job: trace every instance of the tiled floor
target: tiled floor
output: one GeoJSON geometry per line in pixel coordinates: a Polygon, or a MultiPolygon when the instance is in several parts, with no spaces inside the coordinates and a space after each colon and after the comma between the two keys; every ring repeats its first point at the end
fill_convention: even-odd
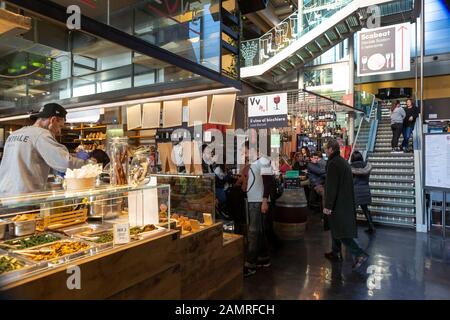
{"type": "Polygon", "coordinates": [[[436,299],[450,299],[450,239],[444,242],[437,236],[433,237],[410,230],[384,227],[379,227],[376,234],[370,237],[364,232],[364,226],[359,226],[359,243],[371,255],[368,263],[357,273],[351,270],[351,258],[347,254],[343,263],[330,263],[322,254],[330,249],[329,233],[322,230],[319,216],[311,216],[304,241],[284,242],[272,248],[272,267],[261,269],[254,275],[244,280],[244,298],[249,299],[436,299]]]}

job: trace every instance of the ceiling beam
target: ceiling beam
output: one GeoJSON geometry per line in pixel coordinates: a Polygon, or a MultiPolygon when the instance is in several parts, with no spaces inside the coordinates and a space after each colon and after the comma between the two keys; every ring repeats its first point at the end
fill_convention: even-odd
{"type": "Polygon", "coordinates": [[[264,33],[271,29],[271,26],[264,21],[260,16],[255,13],[252,13],[245,15],[249,21],[259,28],[260,29],[262,33],[264,33]]]}
{"type": "Polygon", "coordinates": [[[275,10],[271,3],[270,2],[266,9],[258,11],[255,13],[258,15],[268,24],[272,27],[274,27],[280,23],[281,22],[276,13],[275,14],[275,10]]]}

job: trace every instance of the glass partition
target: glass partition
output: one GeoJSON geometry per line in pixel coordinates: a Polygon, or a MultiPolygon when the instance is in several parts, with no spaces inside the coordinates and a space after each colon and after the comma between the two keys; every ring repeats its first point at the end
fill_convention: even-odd
{"type": "MultiPolygon", "coordinates": [[[[0,95],[1,107],[0,116],[20,114],[38,111],[39,106],[47,102],[56,101],[149,85],[153,85],[168,82],[172,83],[200,77],[193,73],[163,62],[155,58],[142,55],[107,41],[90,36],[80,32],[73,32],[69,35],[66,30],[60,30],[60,36],[70,38],[71,46],[58,49],[15,37],[0,36],[0,51],[3,52],[9,49],[8,53],[0,56],[0,80],[2,84],[0,95]]],[[[45,32],[45,27],[37,32],[45,32]]]]}
{"type": "Polygon", "coordinates": [[[160,47],[218,72],[220,67],[220,48],[221,44],[220,33],[221,28],[220,21],[220,0],[174,1],[144,0],[87,0],[79,1],[61,0],[52,0],[56,3],[65,7],[74,4],[79,5],[82,14],[91,18],[138,37],[160,47]]]}

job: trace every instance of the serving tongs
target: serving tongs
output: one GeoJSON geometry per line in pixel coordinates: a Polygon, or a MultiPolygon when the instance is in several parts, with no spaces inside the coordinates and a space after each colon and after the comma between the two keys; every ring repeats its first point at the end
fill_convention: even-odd
{"type": "Polygon", "coordinates": [[[0,248],[7,248],[12,250],[16,250],[18,246],[19,245],[10,245],[5,243],[1,243],[0,246],[0,248]]]}
{"type": "Polygon", "coordinates": [[[77,237],[78,237],[85,240],[91,241],[95,241],[101,238],[98,236],[87,236],[78,234],[77,237]]]}
{"type": "Polygon", "coordinates": [[[61,230],[60,230],[45,228],[45,230],[43,231],[47,232],[51,232],[61,234],[65,236],[70,238],[71,236],[65,232],[61,230]]]}
{"type": "Polygon", "coordinates": [[[29,249],[15,250],[14,252],[22,255],[29,256],[35,256],[41,254],[49,254],[53,252],[54,252],[54,250],[47,248],[41,248],[39,249],[29,249]]]}

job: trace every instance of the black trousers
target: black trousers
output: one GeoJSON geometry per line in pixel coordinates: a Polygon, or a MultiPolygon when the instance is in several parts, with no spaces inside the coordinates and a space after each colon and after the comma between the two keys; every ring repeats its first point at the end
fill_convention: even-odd
{"type": "Polygon", "coordinates": [[[351,238],[347,238],[337,239],[333,238],[332,241],[332,249],[334,253],[341,253],[341,248],[343,243],[344,244],[352,255],[352,256],[357,257],[363,254],[364,252],[356,242],[355,240],[351,238]]]}
{"type": "Polygon", "coordinates": [[[361,208],[365,216],[369,226],[369,229],[374,229],[374,225],[373,224],[372,218],[369,211],[368,206],[367,204],[363,205],[360,205],[361,208]]]}
{"type": "Polygon", "coordinates": [[[403,124],[401,123],[396,123],[391,125],[392,133],[393,131],[393,136],[391,142],[391,147],[393,148],[397,148],[398,146],[398,142],[403,130],[403,124]]]}

